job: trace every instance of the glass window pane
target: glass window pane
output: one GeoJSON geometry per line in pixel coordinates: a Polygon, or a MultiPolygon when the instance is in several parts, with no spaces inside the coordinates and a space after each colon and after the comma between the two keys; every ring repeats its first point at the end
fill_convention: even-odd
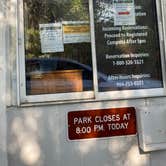
{"type": "Polygon", "coordinates": [[[163,87],[162,74],[161,69],[160,48],[159,43],[158,28],[156,7],[155,0],[124,0],[126,1],[118,0],[93,0],[94,4],[95,26],[96,49],[97,63],[97,68],[99,73],[98,78],[99,92],[107,91],[126,90],[140,89],[161,88],[163,87]]]}
{"type": "Polygon", "coordinates": [[[92,63],[90,35],[89,16],[89,4],[88,0],[41,0],[43,1],[35,0],[23,0],[24,12],[24,29],[25,49],[26,77],[26,91],[27,95],[50,94],[57,93],[80,92],[85,91],[89,91],[93,89],[92,70],[92,63]]]}

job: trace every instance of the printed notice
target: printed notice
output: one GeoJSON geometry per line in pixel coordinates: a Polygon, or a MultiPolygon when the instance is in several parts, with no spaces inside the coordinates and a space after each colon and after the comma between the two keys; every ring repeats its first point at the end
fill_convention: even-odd
{"type": "Polygon", "coordinates": [[[129,25],[135,25],[135,11],[134,0],[113,0],[113,6],[115,14],[114,15],[114,26],[129,25]]]}
{"type": "Polygon", "coordinates": [[[62,31],[62,24],[60,23],[53,23],[49,24],[41,24],[39,25],[40,33],[41,48],[41,52],[44,53],[49,53],[60,52],[64,52],[64,48],[62,31]]]}
{"type": "Polygon", "coordinates": [[[131,107],[128,107],[124,108],[117,108],[105,109],[93,110],[79,111],[69,112],[68,115],[68,136],[70,140],[84,139],[91,138],[111,137],[116,136],[135,135],[136,133],[136,121],[135,108],[131,107]]]}
{"type": "Polygon", "coordinates": [[[74,22],[68,21],[70,22],[63,22],[63,36],[64,44],[77,43],[90,42],[90,28],[89,24],[85,22],[86,23],[82,22],[74,22]]]}

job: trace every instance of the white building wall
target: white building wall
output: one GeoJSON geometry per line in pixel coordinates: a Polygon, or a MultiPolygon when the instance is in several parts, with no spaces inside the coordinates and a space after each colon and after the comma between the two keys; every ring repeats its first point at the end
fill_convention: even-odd
{"type": "MultiPolygon", "coordinates": [[[[142,107],[152,108],[152,112],[157,110],[158,106],[162,106],[163,109],[166,109],[166,97],[151,99],[141,99],[129,100],[97,102],[91,103],[61,104],[57,105],[55,104],[39,106],[20,107],[14,106],[17,104],[16,95],[17,89],[16,84],[17,76],[16,61],[17,47],[16,32],[17,22],[16,18],[17,10],[17,5],[15,0],[11,0],[9,4],[10,8],[9,19],[9,23],[10,27],[8,36],[10,40],[7,47],[8,53],[8,74],[8,86],[7,90],[8,100],[8,105],[13,105],[7,109],[7,138],[5,134],[6,123],[5,118],[5,112],[0,113],[0,162],[0,166],[7,166],[7,163],[5,159],[5,141],[7,140],[8,158],[8,166],[166,166],[166,150],[144,153],[139,147],[138,136],[115,137],[104,139],[96,139],[76,141],[68,141],[67,136],[67,113],[70,111],[119,107],[127,107],[125,106],[135,107],[137,112],[141,110],[142,107]]],[[[1,37],[4,36],[4,32],[0,30],[0,48],[3,52],[5,47],[3,45],[5,39],[1,37]]],[[[2,90],[4,90],[5,84],[0,84],[2,90]]],[[[0,91],[1,97],[4,92],[0,91]]],[[[164,0],[165,6],[166,8],[166,4],[164,0]]],[[[166,127],[166,124],[162,125],[166,127]]]]}
{"type": "MultiPolygon", "coordinates": [[[[143,99],[109,102],[87,103],[82,103],[66,105],[52,105],[25,107],[20,108],[14,107],[8,108],[7,115],[7,122],[8,126],[7,131],[8,162],[8,166],[71,166],[75,165],[80,166],[151,166],[165,166],[166,158],[166,150],[160,150],[152,152],[148,152],[144,153],[139,147],[138,135],[134,136],[115,137],[100,139],[69,141],[67,137],[67,113],[71,111],[80,110],[84,110],[104,108],[132,106],[136,108],[137,114],[143,107],[150,108],[151,113],[158,110],[158,108],[162,105],[163,109],[166,109],[166,104],[165,102],[166,98],[157,98],[153,99],[143,99]]],[[[155,136],[157,133],[153,132],[155,136]]],[[[166,124],[162,125],[166,127],[166,124]]]]}
{"type": "MultiPolygon", "coordinates": [[[[122,102],[111,102],[79,104],[52,106],[31,107],[23,108],[10,108],[8,111],[7,121],[8,125],[8,156],[9,166],[103,166],[150,166],[150,159],[149,161],[150,154],[141,152],[138,145],[138,140],[137,136],[117,137],[108,138],[104,139],[96,139],[76,141],[69,141],[67,137],[67,114],[69,111],[80,110],[93,109],[103,107],[108,108],[118,106],[133,106],[132,102],[124,101],[122,102]]],[[[139,106],[141,102],[144,106],[144,102],[141,100],[133,102],[138,106],[139,106]]]]}
{"type": "MultiPolygon", "coordinates": [[[[150,162],[151,164],[149,165],[154,166],[165,166],[166,164],[166,151],[164,150],[160,151],[155,151],[150,153],[150,162]]],[[[165,21],[164,27],[166,31],[166,9],[165,11],[166,5],[166,1],[163,0],[162,3],[163,1],[163,5],[164,19],[164,23],[165,21]]],[[[159,103],[162,108],[163,106],[163,110],[166,110],[165,106],[164,105],[166,104],[162,105],[162,103],[159,103]]],[[[166,126],[166,124],[163,124],[163,127],[166,126]]],[[[166,38],[166,34],[165,32],[165,36],[166,38]]]]}
{"type": "Polygon", "coordinates": [[[7,166],[7,159],[6,142],[6,108],[5,97],[6,79],[5,75],[6,70],[5,66],[6,48],[6,39],[5,41],[6,35],[6,2],[5,0],[1,0],[0,3],[0,166],[7,166]]]}

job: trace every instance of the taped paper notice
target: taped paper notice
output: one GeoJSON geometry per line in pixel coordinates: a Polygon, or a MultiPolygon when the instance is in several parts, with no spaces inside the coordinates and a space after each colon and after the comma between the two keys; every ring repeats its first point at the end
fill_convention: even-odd
{"type": "Polygon", "coordinates": [[[62,33],[62,24],[60,23],[52,23],[48,24],[39,24],[40,34],[41,48],[41,52],[44,53],[62,52],[64,52],[63,36],[62,33]]]}
{"type": "Polygon", "coordinates": [[[114,12],[115,12],[114,17],[114,26],[130,25],[135,25],[135,11],[134,0],[113,0],[114,12]]]}

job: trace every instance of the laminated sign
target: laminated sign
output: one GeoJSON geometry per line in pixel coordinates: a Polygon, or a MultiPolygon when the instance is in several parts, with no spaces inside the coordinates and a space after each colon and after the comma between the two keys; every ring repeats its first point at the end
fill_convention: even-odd
{"type": "Polygon", "coordinates": [[[113,0],[114,14],[114,26],[127,25],[135,25],[135,13],[134,0],[113,0]]]}

